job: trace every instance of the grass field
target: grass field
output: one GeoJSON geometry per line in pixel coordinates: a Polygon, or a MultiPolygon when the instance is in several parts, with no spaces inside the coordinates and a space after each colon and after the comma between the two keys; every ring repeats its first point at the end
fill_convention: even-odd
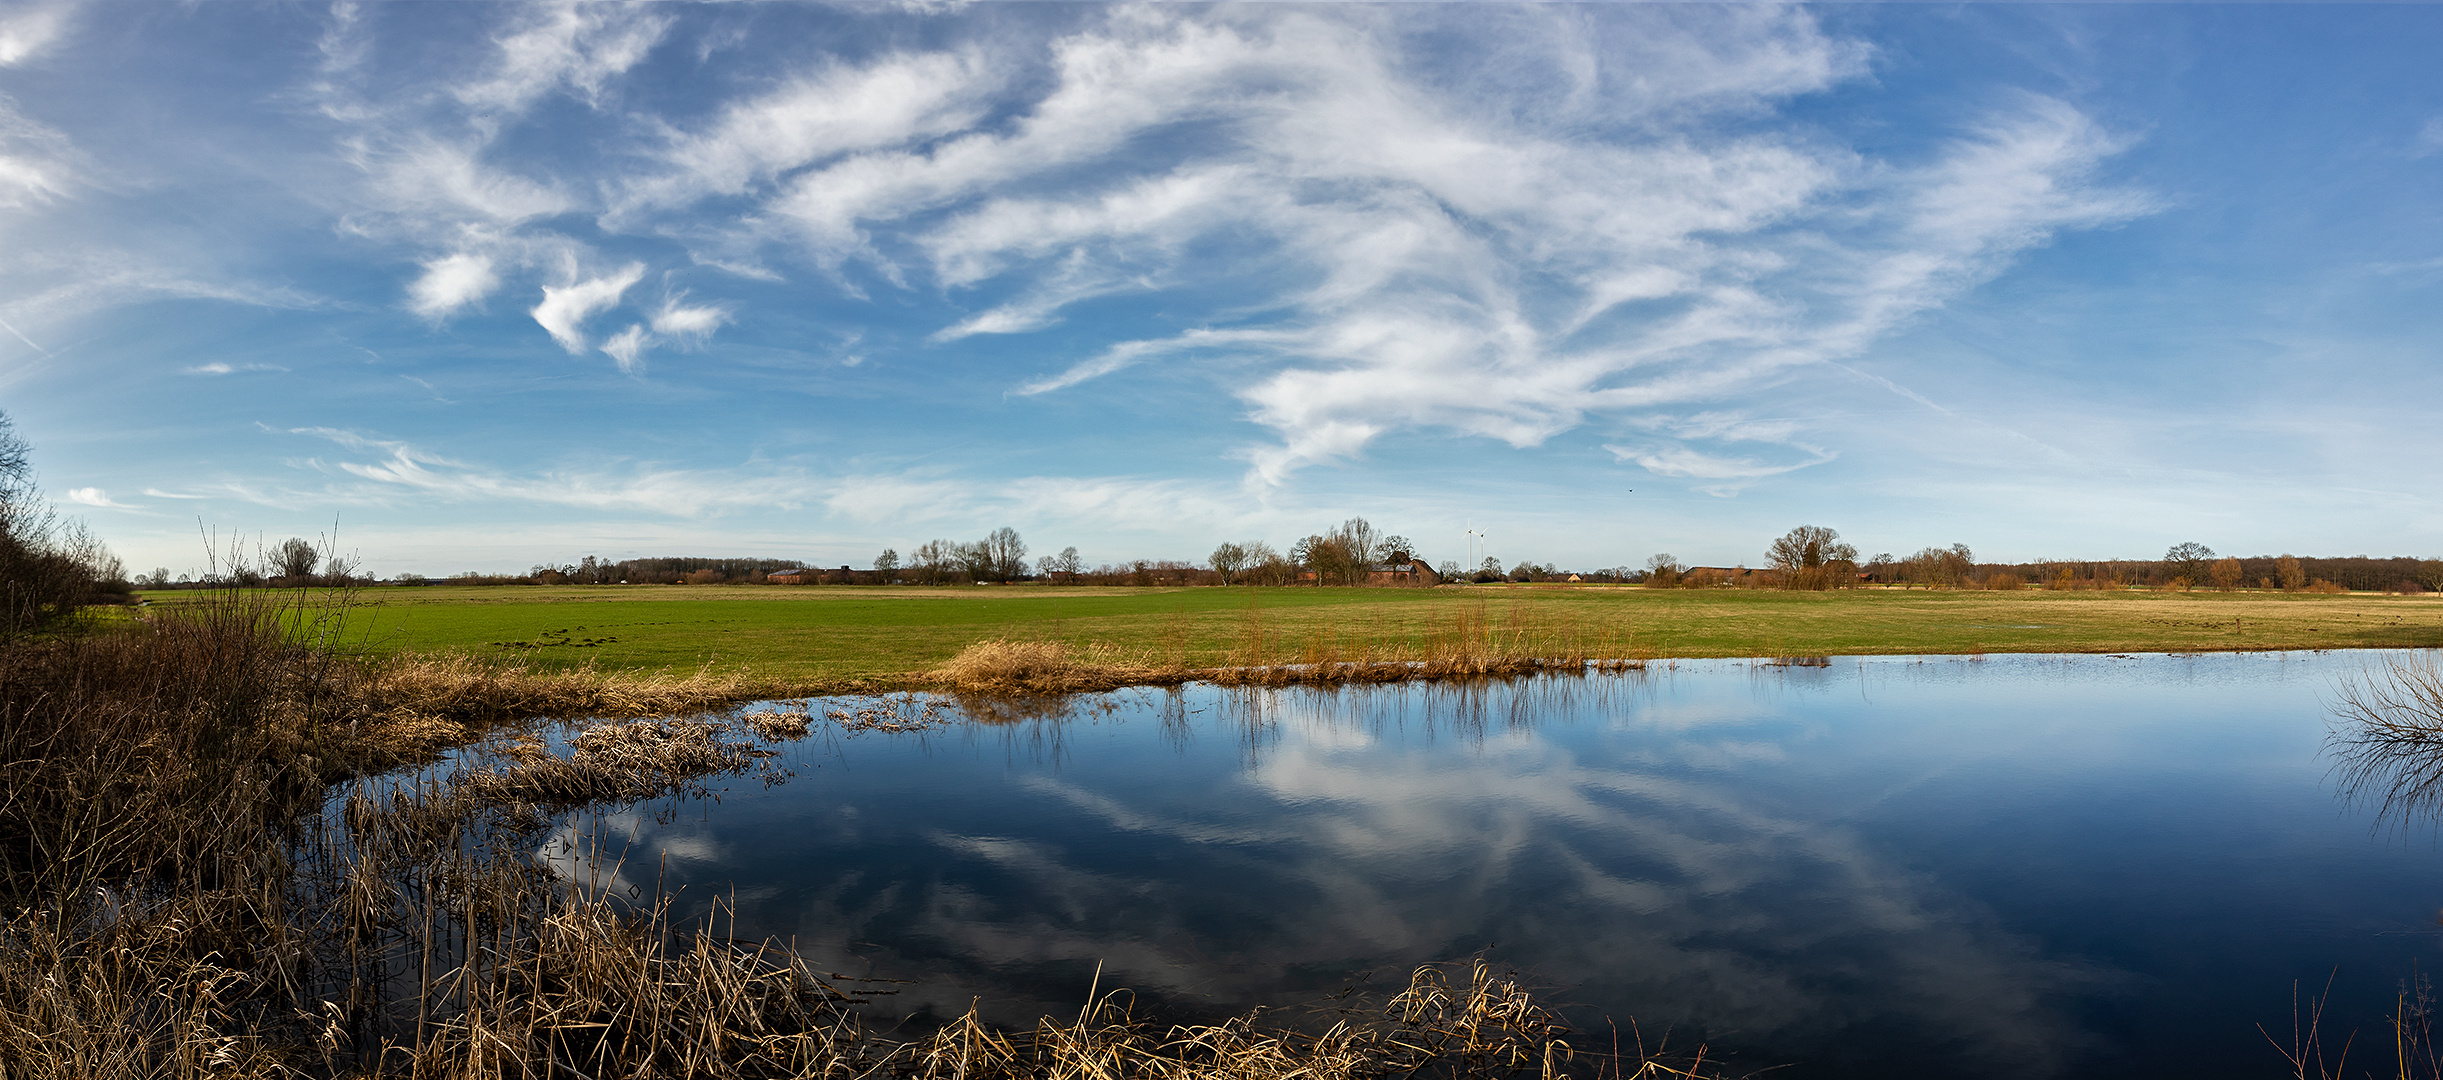
{"type": "MultiPolygon", "coordinates": [[[[379,653],[449,653],[517,659],[544,671],[590,665],[605,671],[743,671],[763,683],[812,686],[927,670],[978,641],[998,638],[1108,644],[1164,662],[1194,667],[1298,662],[1420,642],[1467,623],[1517,629],[1595,655],[1690,657],[2003,652],[2118,652],[2443,646],[2443,597],[2345,594],[1866,590],[1827,593],[1598,587],[1506,586],[1431,589],[1339,589],[954,587],[932,588],[599,586],[507,587],[363,589],[347,628],[350,646],[379,653]]],[[[170,604],[191,593],[151,594],[170,604]]]]}

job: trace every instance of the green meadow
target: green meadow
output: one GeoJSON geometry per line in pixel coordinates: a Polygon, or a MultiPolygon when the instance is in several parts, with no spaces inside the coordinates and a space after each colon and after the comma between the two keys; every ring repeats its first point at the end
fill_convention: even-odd
{"type": "MultiPolygon", "coordinates": [[[[1160,662],[1192,666],[1296,662],[1427,643],[1469,626],[1575,645],[1594,654],[1648,658],[1996,652],[2110,652],[2417,647],[2443,646],[2443,597],[2266,593],[1979,591],[1872,589],[1824,593],[1513,585],[1430,589],[1206,588],[626,586],[370,588],[354,593],[344,632],[348,648],[380,654],[458,654],[516,660],[544,671],[589,666],[608,672],[742,672],[763,683],[810,686],[923,672],[979,640],[1011,639],[1106,645],[1160,662]]],[[[151,593],[156,602],[177,603],[182,593],[151,593]]]]}

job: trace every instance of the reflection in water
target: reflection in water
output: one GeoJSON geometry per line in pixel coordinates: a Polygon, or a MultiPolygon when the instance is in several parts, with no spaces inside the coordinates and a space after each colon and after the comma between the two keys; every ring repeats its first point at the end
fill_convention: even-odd
{"type": "MultiPolygon", "coordinates": [[[[1412,964],[1482,953],[1523,970],[1597,1029],[1609,1017],[1733,1047],[1754,1067],[1797,1060],[1800,1075],[2062,1076],[2111,1062],[2149,1076],[2265,1063],[2249,1001],[2282,1008],[2291,979],[2318,976],[2345,955],[2322,937],[2293,955],[2262,943],[2265,929],[2328,917],[2245,875],[2269,859],[2331,890],[2334,859],[2366,861],[2363,824],[2278,836],[2259,820],[2316,806],[2314,698],[2325,669],[2292,660],[2153,658],[2140,665],[2044,657],[1979,664],[1906,658],[1782,669],[1714,662],[1626,675],[1454,686],[1162,690],[1095,696],[924,734],[817,734],[791,750],[798,781],[664,823],[630,814],[577,823],[554,851],[563,874],[609,876],[598,861],[622,858],[621,881],[733,895],[750,932],[783,935],[836,972],[917,979],[897,1001],[910,1014],[955,1015],[977,996],[1003,1022],[1076,1007],[1093,970],[1183,1014],[1316,1000],[1367,976],[1398,981],[1412,964]],[[2156,1023],[2199,1023],[2231,1008],[2211,1048],[2156,1023]],[[573,840],[589,830],[617,835],[597,856],[573,840]],[[2230,956],[2243,934],[2259,955],[2230,956]]],[[[2419,867],[2380,859],[2355,877],[2407,876],[2419,867]]]]}
{"type": "Polygon", "coordinates": [[[2405,828],[2443,816],[2443,665],[2429,652],[2389,658],[2364,672],[2345,675],[2337,682],[2328,744],[2338,788],[2345,798],[2373,803],[2381,820],[2405,828]]]}

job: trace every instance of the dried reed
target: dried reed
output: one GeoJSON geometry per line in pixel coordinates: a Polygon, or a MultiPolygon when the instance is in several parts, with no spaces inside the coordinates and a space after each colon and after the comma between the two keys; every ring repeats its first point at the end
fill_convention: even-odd
{"type": "Polygon", "coordinates": [[[1643,668],[1646,658],[1631,636],[1610,625],[1595,631],[1571,619],[1540,614],[1526,605],[1514,605],[1499,619],[1482,605],[1458,611],[1449,623],[1417,630],[1400,640],[1378,631],[1358,637],[1318,623],[1293,640],[1265,624],[1261,611],[1248,612],[1229,665],[1191,668],[1177,646],[1163,650],[1167,655],[1131,653],[1101,642],[1080,648],[1061,642],[997,639],[974,644],[926,675],[930,684],[970,694],[1052,694],[1204,681],[1227,685],[1351,684],[1509,677],[1549,672],[1619,671],[1643,668]]]}

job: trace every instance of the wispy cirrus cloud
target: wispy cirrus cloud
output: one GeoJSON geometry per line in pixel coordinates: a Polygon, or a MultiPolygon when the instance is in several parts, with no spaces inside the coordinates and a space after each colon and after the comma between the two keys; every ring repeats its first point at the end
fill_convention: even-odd
{"type": "MultiPolygon", "coordinates": [[[[1220,116],[1231,134],[1163,173],[1069,196],[987,200],[925,236],[942,277],[957,284],[1037,268],[1033,291],[941,332],[945,338],[1048,326],[1068,299],[1058,284],[1157,272],[1187,287],[1203,274],[1176,254],[1200,237],[1263,238],[1242,262],[1293,286],[1270,297],[1271,324],[1260,338],[1128,342],[1015,392],[1034,395],[1072,387],[1157,353],[1189,357],[1212,344],[1271,356],[1274,368],[1237,392],[1280,443],[1248,450],[1257,478],[1277,484],[1302,465],[1354,456],[1387,431],[1439,427],[1528,447],[1581,423],[1590,412],[1697,405],[1772,383],[1804,365],[1853,355],[1901,322],[1994,275],[2012,256],[2064,229],[2106,224],[2148,211],[2147,199],[2093,183],[2095,167],[2122,145],[2065,103],[2031,97],[1994,111],[1923,166],[1891,167],[1804,138],[1721,129],[1721,111],[1754,111],[1857,74],[1856,49],[1822,34],[1802,12],[1655,19],[1653,43],[1702,94],[1651,96],[1607,90],[1599,68],[1568,89],[1582,108],[1632,120],[1624,137],[1597,138],[1421,85],[1392,44],[1360,24],[1290,16],[1257,25],[1141,20],[1068,43],[1081,54],[1166,58],[1159,75],[1115,64],[1046,94],[1044,107],[1126,118],[1127,110],[1081,107],[1083,98],[1125,98],[1170,124],[1220,116]],[[1264,77],[1261,93],[1231,92],[1264,77]]],[[[1016,135],[999,143],[1004,171],[1064,161],[1060,153],[1011,151],[1016,135]]],[[[1648,457],[1678,475],[1711,458],[1691,453],[1648,457]]],[[[1061,149],[1088,154],[1112,146],[1071,139],[1061,149]]],[[[951,178],[901,187],[937,194],[951,178]]],[[[947,169],[907,158],[910,173],[947,169]]]]}
{"type": "Polygon", "coordinates": [[[226,362],[213,362],[181,368],[181,373],[190,375],[223,376],[240,373],[257,372],[286,372],[291,369],[284,366],[260,363],[233,364],[226,362]]]}
{"type": "MultiPolygon", "coordinates": [[[[324,495],[368,502],[413,497],[456,502],[508,502],[552,505],[603,511],[634,511],[674,517],[691,517],[744,508],[787,507],[795,503],[776,494],[790,489],[775,477],[665,468],[640,463],[631,468],[550,469],[523,476],[460,461],[398,440],[375,438],[348,429],[310,427],[289,429],[287,433],[323,439],[350,450],[373,453],[370,460],[306,461],[307,467],[359,482],[346,488],[325,490],[324,495]]],[[[257,501],[278,501],[267,495],[257,501]]]]}

